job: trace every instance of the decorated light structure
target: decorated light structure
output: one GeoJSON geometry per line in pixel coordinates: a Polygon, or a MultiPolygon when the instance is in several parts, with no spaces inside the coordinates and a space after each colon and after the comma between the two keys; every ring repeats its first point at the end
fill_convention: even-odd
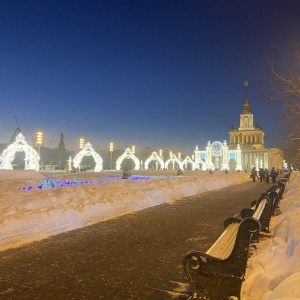
{"type": "Polygon", "coordinates": [[[192,169],[193,171],[198,168],[198,164],[195,162],[194,161],[194,160],[189,157],[191,156],[186,156],[186,157],[182,162],[182,167],[186,166],[185,167],[186,170],[187,168],[188,163],[190,163],[192,167],[192,169]]]}
{"type": "Polygon", "coordinates": [[[34,170],[38,171],[39,169],[39,163],[40,157],[39,155],[34,148],[30,147],[26,141],[24,135],[21,133],[19,133],[16,138],[16,141],[12,144],[7,147],[0,156],[0,169],[13,169],[12,164],[11,164],[15,157],[15,153],[18,152],[25,152],[25,170],[34,170]]]}
{"type": "Polygon", "coordinates": [[[183,169],[183,165],[181,161],[177,158],[175,154],[172,154],[170,158],[165,162],[165,168],[168,169],[169,162],[170,163],[172,163],[172,170],[175,170],[175,161],[178,164],[180,169],[183,169]]]}
{"type": "Polygon", "coordinates": [[[126,148],[124,153],[117,159],[116,164],[116,170],[120,170],[121,168],[121,163],[122,163],[124,159],[132,159],[134,161],[135,165],[134,171],[135,170],[140,170],[140,162],[137,158],[132,152],[130,148],[126,148]]]}
{"type": "Polygon", "coordinates": [[[95,172],[101,172],[103,168],[102,166],[103,162],[103,161],[100,155],[97,153],[95,151],[90,143],[87,143],[81,151],[75,156],[73,160],[73,164],[74,168],[79,168],[83,157],[86,156],[92,156],[94,159],[96,163],[96,165],[94,171],[95,172]]]}
{"type": "Polygon", "coordinates": [[[161,160],[161,155],[157,155],[157,153],[155,150],[145,162],[145,170],[149,169],[148,168],[148,166],[151,161],[155,161],[156,165],[156,171],[158,168],[158,164],[159,164],[161,169],[164,169],[164,163],[162,159],[161,160]]]}

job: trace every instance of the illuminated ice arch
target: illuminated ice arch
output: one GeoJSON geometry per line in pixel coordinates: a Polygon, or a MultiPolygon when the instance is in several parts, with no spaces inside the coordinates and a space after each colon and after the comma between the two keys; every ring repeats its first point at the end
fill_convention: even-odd
{"type": "Polygon", "coordinates": [[[133,154],[130,148],[126,148],[124,153],[117,159],[116,164],[116,170],[120,170],[121,169],[121,165],[124,159],[132,159],[134,161],[135,165],[134,171],[135,170],[140,170],[140,162],[137,157],[133,154]]]}
{"type": "Polygon", "coordinates": [[[12,144],[7,147],[3,152],[0,157],[0,169],[13,169],[12,164],[11,164],[15,157],[16,152],[25,152],[25,170],[34,170],[38,171],[39,169],[39,163],[40,157],[36,150],[32,148],[32,147],[28,145],[23,134],[19,133],[16,138],[16,141],[12,144]]]}
{"type": "Polygon", "coordinates": [[[101,172],[103,168],[103,161],[100,155],[97,153],[95,151],[90,143],[86,143],[86,144],[82,150],[74,157],[73,161],[73,165],[75,168],[79,168],[83,157],[86,156],[92,156],[94,159],[96,163],[96,165],[94,169],[94,172],[101,172]]]}
{"type": "Polygon", "coordinates": [[[175,154],[172,154],[172,157],[168,159],[165,163],[165,168],[168,169],[168,166],[171,162],[172,164],[172,170],[175,170],[175,162],[177,162],[179,166],[180,169],[183,169],[183,165],[181,161],[177,158],[175,154]]]}
{"type": "Polygon", "coordinates": [[[203,167],[202,165],[202,170],[204,171],[208,170],[212,169],[210,170],[215,170],[215,165],[211,162],[204,162],[203,167]]]}
{"type": "Polygon", "coordinates": [[[160,168],[163,169],[164,169],[164,163],[160,156],[158,155],[156,151],[154,151],[147,160],[146,159],[144,166],[146,171],[148,168],[148,166],[151,161],[155,161],[159,163],[160,164],[160,168]]]}
{"type": "Polygon", "coordinates": [[[186,170],[187,168],[187,164],[190,163],[192,167],[192,169],[193,171],[198,168],[199,168],[199,163],[200,163],[204,164],[202,163],[204,162],[200,161],[197,163],[193,161],[190,157],[191,156],[186,156],[186,157],[182,162],[182,167],[186,166],[185,167],[186,170]]]}

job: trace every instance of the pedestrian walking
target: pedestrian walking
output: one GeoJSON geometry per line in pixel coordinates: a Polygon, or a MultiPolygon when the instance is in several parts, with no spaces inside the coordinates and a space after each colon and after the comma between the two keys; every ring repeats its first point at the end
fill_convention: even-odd
{"type": "Polygon", "coordinates": [[[270,175],[272,179],[272,183],[276,183],[276,178],[278,174],[276,169],[273,167],[272,168],[270,172],[270,175]]]}
{"type": "Polygon", "coordinates": [[[257,172],[254,166],[251,171],[251,176],[253,180],[254,183],[257,176],[257,172]]]}
{"type": "Polygon", "coordinates": [[[260,168],[259,171],[259,178],[261,183],[265,181],[265,173],[263,168],[260,168]]]}
{"type": "Polygon", "coordinates": [[[265,179],[266,183],[269,183],[269,179],[270,175],[269,171],[266,167],[265,172],[265,179]]]}

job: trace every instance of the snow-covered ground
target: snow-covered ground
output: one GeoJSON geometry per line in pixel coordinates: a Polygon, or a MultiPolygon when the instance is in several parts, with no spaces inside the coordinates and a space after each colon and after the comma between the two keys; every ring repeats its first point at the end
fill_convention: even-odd
{"type": "Polygon", "coordinates": [[[18,246],[33,241],[38,240],[66,231],[92,224],[110,218],[174,200],[178,198],[216,189],[243,182],[249,181],[249,174],[241,173],[224,174],[223,172],[212,174],[186,171],[183,176],[176,176],[176,171],[134,171],[134,175],[131,180],[121,180],[121,172],[111,173],[102,172],[98,173],[49,174],[42,175],[34,171],[1,170],[0,175],[0,209],[1,213],[0,226],[1,231],[0,250],[18,246]]]}
{"type": "MultiPolygon", "coordinates": [[[[176,201],[176,199],[249,181],[249,174],[234,172],[227,174],[222,172],[211,174],[200,172],[185,171],[183,176],[176,176],[176,171],[134,171],[134,175],[131,180],[121,180],[121,173],[107,173],[43,174],[33,171],[1,170],[0,175],[0,250],[16,247],[63,232],[81,227],[124,214],[167,202],[176,201]]],[[[246,280],[243,284],[243,300],[300,299],[300,183],[300,173],[294,172],[290,178],[284,198],[281,202],[281,214],[273,218],[271,227],[274,237],[266,239],[258,244],[258,249],[249,261],[249,268],[247,269],[246,280]]]]}
{"type": "Polygon", "coordinates": [[[284,300],[300,299],[300,172],[293,172],[287,185],[286,193],[280,203],[280,211],[279,215],[272,218],[271,223],[271,238],[264,238],[257,246],[258,250],[254,251],[254,256],[250,258],[246,274],[246,280],[242,285],[243,300],[251,300],[255,299],[268,300],[284,300]]]}

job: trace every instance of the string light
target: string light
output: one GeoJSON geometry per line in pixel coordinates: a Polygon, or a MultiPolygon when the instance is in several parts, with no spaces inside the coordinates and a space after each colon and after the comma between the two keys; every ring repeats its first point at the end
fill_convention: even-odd
{"type": "MultiPolygon", "coordinates": [[[[82,185],[94,185],[105,184],[113,182],[124,181],[121,175],[115,175],[117,176],[100,177],[100,179],[98,180],[82,180],[74,178],[75,179],[69,180],[53,180],[49,179],[45,180],[41,180],[40,183],[35,189],[40,190],[47,188],[49,189],[66,187],[82,185]]],[[[177,176],[173,175],[164,175],[150,176],[146,176],[132,175],[129,180],[132,181],[145,180],[158,179],[173,178],[177,178],[177,176]]],[[[30,187],[23,187],[17,189],[20,191],[30,191],[34,190],[33,186],[28,186],[30,187]]]]}

